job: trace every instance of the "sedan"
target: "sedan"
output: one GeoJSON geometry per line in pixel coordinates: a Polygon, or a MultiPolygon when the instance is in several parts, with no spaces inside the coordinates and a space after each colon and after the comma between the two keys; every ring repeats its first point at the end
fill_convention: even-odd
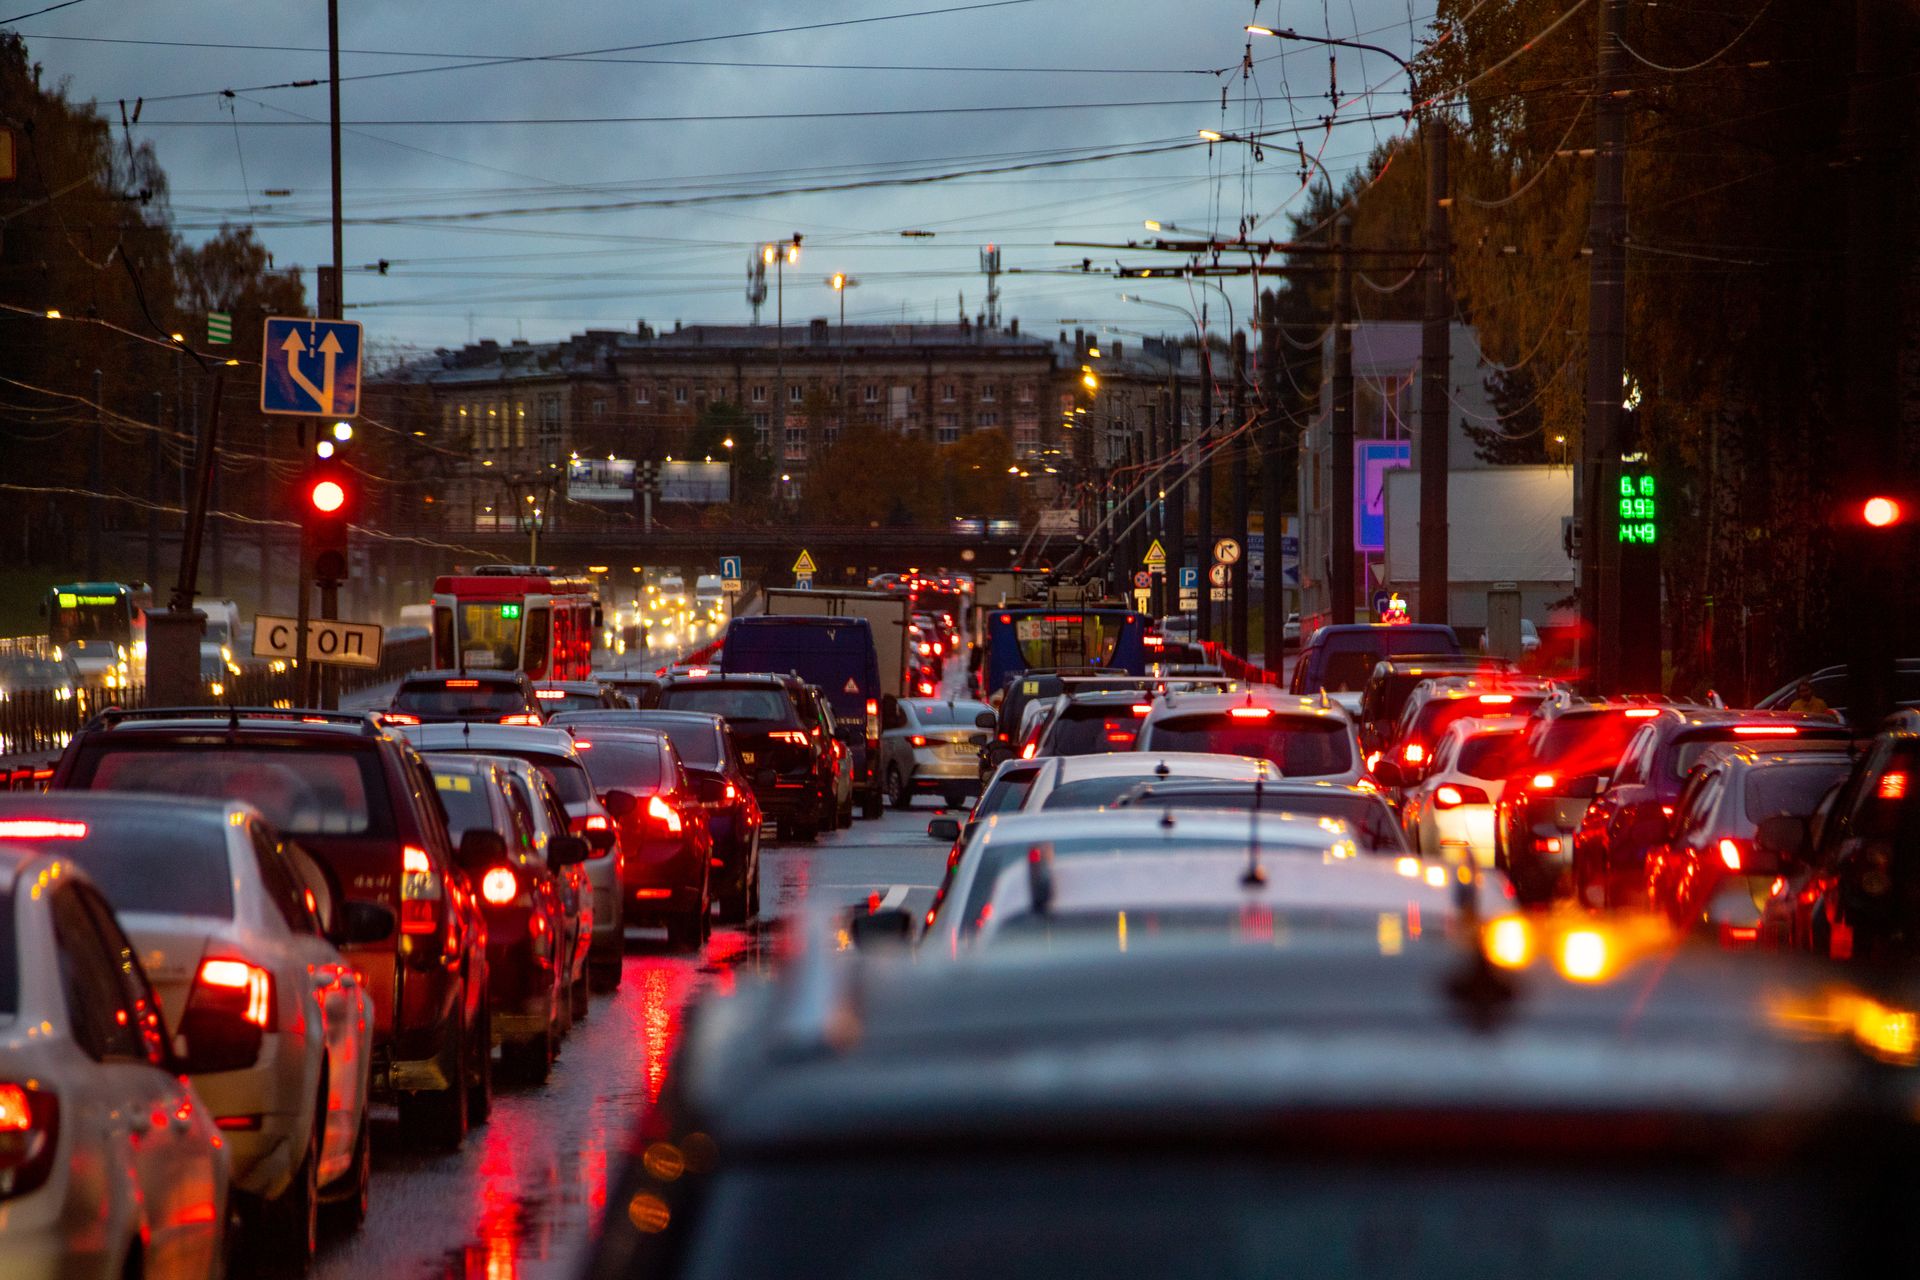
{"type": "Polygon", "coordinates": [[[577,736],[574,742],[593,780],[595,790],[610,799],[624,860],[621,888],[627,922],[665,925],[670,947],[687,952],[702,949],[709,935],[712,898],[712,841],[704,809],[671,741],[661,732],[631,728],[608,728],[577,736]]]}
{"type": "Polygon", "coordinates": [[[910,807],[916,794],[939,793],[950,807],[959,807],[966,797],[980,792],[979,750],[991,740],[991,732],[979,727],[979,718],[993,714],[986,705],[980,702],[922,698],[899,700],[894,721],[881,735],[881,774],[892,806],[901,809],[910,807]]]}

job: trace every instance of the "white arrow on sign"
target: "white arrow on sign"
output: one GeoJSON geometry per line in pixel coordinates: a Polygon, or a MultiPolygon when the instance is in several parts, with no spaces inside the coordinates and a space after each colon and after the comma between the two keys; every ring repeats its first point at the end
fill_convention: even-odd
{"type": "Polygon", "coordinates": [[[287,354],[289,376],[319,404],[319,415],[332,414],[336,375],[336,361],[343,350],[335,334],[329,331],[316,349],[324,358],[323,384],[317,388],[301,369],[301,358],[307,349],[297,330],[289,333],[281,347],[287,354]]]}
{"type": "MultiPolygon", "coordinates": [[[[380,625],[317,619],[309,621],[308,658],[314,662],[353,667],[376,668],[380,665],[383,629],[380,625]]],[[[299,657],[298,622],[296,618],[261,614],[255,617],[252,652],[254,656],[295,660],[299,657]]]]}

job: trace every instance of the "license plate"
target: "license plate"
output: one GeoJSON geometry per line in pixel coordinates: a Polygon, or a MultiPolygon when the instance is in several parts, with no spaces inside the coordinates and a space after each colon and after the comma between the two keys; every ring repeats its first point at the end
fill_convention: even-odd
{"type": "Polygon", "coordinates": [[[756,762],[756,757],[755,753],[747,752],[743,752],[742,757],[743,763],[750,766],[756,762]]]}

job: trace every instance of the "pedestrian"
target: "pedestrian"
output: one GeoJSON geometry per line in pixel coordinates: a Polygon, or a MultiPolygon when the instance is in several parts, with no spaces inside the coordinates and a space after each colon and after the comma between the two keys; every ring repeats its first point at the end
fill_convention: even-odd
{"type": "Polygon", "coordinates": [[[1828,712],[1831,708],[1814,690],[1811,679],[1804,677],[1797,682],[1794,700],[1787,705],[1790,712],[1818,714],[1828,712]]]}

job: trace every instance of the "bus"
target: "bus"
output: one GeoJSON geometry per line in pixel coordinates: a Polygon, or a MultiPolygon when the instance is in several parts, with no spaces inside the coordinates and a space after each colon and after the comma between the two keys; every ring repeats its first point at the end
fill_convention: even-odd
{"type": "Polygon", "coordinates": [[[1000,689],[1008,680],[1030,669],[1099,668],[1119,674],[1146,675],[1146,615],[1119,609],[1044,608],[991,610],[986,614],[985,656],[983,662],[983,686],[988,695],[1000,689]]]}
{"type": "Polygon", "coordinates": [[[48,618],[48,641],[70,658],[85,680],[123,689],[143,677],[146,652],[146,610],[153,605],[152,589],[146,582],[76,582],[51,586],[43,610],[48,618]]]}
{"type": "Polygon", "coordinates": [[[433,650],[435,667],[448,670],[522,670],[535,680],[590,680],[594,644],[602,619],[597,587],[591,578],[558,575],[550,566],[482,566],[469,573],[436,577],[433,598],[433,650]]]}

